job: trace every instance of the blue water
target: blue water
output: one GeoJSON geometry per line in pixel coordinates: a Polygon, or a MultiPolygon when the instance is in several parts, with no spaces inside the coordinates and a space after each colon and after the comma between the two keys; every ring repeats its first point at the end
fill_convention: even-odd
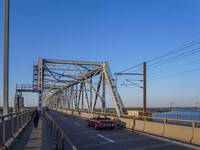
{"type": "MultiPolygon", "coordinates": [[[[165,118],[172,119],[187,120],[200,121],[200,111],[194,110],[176,110],[174,111],[162,113],[157,113],[157,118],[165,118]]],[[[183,125],[192,126],[192,123],[180,121],[170,121],[169,119],[168,123],[175,124],[179,124],[183,125]]],[[[161,122],[165,122],[161,119],[154,119],[154,121],[161,122]]],[[[156,117],[156,113],[152,113],[152,117],[156,117]]],[[[197,123],[197,127],[200,127],[200,123],[197,123]]]]}

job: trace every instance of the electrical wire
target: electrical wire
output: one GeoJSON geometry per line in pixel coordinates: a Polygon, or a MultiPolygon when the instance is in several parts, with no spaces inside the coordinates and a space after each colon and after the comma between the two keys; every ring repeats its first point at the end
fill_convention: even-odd
{"type": "MultiPolygon", "coordinates": [[[[152,59],[146,62],[149,63],[150,63],[160,59],[176,53],[186,49],[187,48],[191,47],[192,46],[196,45],[200,43],[200,39],[193,41],[180,47],[181,48],[176,48],[176,49],[169,52],[161,55],[152,59]]],[[[135,65],[119,72],[120,73],[130,70],[139,66],[143,64],[141,63],[136,65],[135,65]]]]}
{"type": "Polygon", "coordinates": [[[143,64],[144,63],[140,63],[140,64],[135,65],[126,69],[119,72],[120,73],[124,72],[137,67],[143,64]]]}
{"type": "Polygon", "coordinates": [[[196,53],[199,53],[200,52],[200,48],[196,48],[198,49],[191,50],[187,52],[174,56],[170,58],[168,58],[159,62],[153,64],[148,66],[149,67],[151,67],[147,69],[151,69],[157,67],[161,65],[163,65],[170,62],[175,61],[182,58],[192,55],[196,53]]]}
{"type": "Polygon", "coordinates": [[[148,63],[158,60],[162,58],[170,55],[183,50],[192,46],[196,45],[200,43],[200,39],[196,40],[182,46],[180,47],[182,48],[178,48],[169,52],[165,54],[163,54],[148,61],[146,62],[148,63]]]}
{"type": "Polygon", "coordinates": [[[191,72],[198,70],[200,70],[200,68],[197,68],[193,69],[180,72],[173,74],[165,76],[164,76],[157,78],[149,80],[148,81],[148,82],[151,81],[165,78],[174,76],[186,73],[191,72]]]}
{"type": "Polygon", "coordinates": [[[151,73],[151,75],[152,75],[163,72],[171,70],[182,67],[192,64],[197,63],[195,62],[200,62],[200,60],[196,60],[198,61],[194,61],[180,65],[173,67],[172,67],[165,69],[155,72],[151,73]]]}

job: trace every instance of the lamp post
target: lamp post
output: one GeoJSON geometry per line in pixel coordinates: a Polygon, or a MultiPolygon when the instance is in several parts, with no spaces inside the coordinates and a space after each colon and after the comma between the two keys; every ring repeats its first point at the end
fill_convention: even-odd
{"type": "Polygon", "coordinates": [[[7,115],[8,113],[8,106],[9,102],[8,104],[9,96],[9,79],[8,81],[9,77],[9,0],[4,0],[4,68],[3,81],[4,79],[3,84],[3,115],[7,115]]]}

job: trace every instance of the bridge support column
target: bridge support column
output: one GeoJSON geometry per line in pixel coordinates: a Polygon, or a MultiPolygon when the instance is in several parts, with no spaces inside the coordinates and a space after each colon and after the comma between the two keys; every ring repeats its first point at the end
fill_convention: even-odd
{"type": "Polygon", "coordinates": [[[105,75],[103,72],[102,77],[102,98],[103,96],[102,103],[102,112],[105,113],[106,111],[105,97],[105,89],[106,91],[105,86],[106,88],[105,83],[105,75]]]}
{"type": "Polygon", "coordinates": [[[43,83],[44,77],[43,64],[43,60],[44,59],[40,58],[38,60],[38,94],[39,92],[38,97],[39,97],[38,102],[38,106],[40,112],[41,110],[41,114],[42,116],[43,104],[43,83]]]}
{"type": "Polygon", "coordinates": [[[90,113],[92,110],[92,78],[90,81],[90,113]]]}

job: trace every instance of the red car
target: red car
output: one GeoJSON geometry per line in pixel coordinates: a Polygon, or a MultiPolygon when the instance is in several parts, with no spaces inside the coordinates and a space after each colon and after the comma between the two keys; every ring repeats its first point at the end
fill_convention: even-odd
{"type": "Polygon", "coordinates": [[[114,129],[117,124],[116,121],[110,119],[106,117],[102,117],[102,118],[98,116],[99,117],[90,118],[85,121],[87,121],[87,125],[90,126],[94,126],[96,130],[100,128],[105,128],[114,129]]]}

